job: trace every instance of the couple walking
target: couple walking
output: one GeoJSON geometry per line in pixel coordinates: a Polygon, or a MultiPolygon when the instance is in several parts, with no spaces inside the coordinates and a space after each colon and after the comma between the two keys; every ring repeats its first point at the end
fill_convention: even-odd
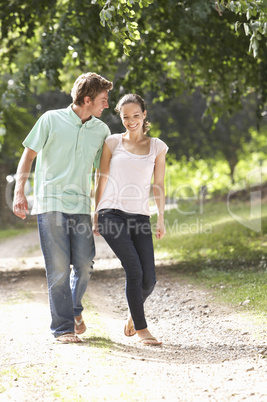
{"type": "Polygon", "coordinates": [[[56,340],[62,343],[82,342],[79,336],[87,330],[82,315],[82,298],[86,290],[93,268],[95,249],[93,234],[103,236],[122,263],[126,277],[126,294],[129,310],[124,329],[125,336],[137,335],[139,341],[145,345],[158,345],[162,343],[152,336],[148,330],[144,312],[144,302],[153,291],[156,281],[152,235],[149,218],[149,201],[151,180],[153,175],[153,193],[158,209],[156,238],[160,240],[165,235],[164,216],[165,196],[164,189],[165,155],[168,149],[164,142],[156,138],[150,138],[146,135],[149,128],[144,100],[136,94],[127,94],[119,100],[116,110],[120,115],[125,132],[121,134],[111,134],[108,126],[99,119],[104,109],[108,107],[108,94],[114,85],[104,78],[94,73],[87,73],[78,77],[71,92],[73,103],[64,109],[48,111],[41,116],[23,142],[25,148],[18,166],[13,206],[14,213],[24,220],[29,212],[27,200],[24,194],[24,188],[36,157],[35,172],[34,203],[31,213],[37,215],[40,242],[45,262],[51,317],[51,330],[56,340]],[[90,198],[92,167],[96,169],[96,189],[94,226],[92,230],[90,198]]]}

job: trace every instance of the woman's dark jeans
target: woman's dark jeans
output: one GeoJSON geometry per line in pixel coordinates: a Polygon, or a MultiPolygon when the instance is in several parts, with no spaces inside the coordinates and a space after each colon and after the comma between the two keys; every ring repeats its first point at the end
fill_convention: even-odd
{"type": "Polygon", "coordinates": [[[136,330],[146,329],[147,325],[144,314],[144,302],[148,296],[153,292],[156,281],[153,242],[149,216],[138,214],[129,214],[117,209],[101,209],[98,214],[99,233],[102,235],[121,262],[126,274],[126,295],[129,307],[134,324],[136,330]]]}

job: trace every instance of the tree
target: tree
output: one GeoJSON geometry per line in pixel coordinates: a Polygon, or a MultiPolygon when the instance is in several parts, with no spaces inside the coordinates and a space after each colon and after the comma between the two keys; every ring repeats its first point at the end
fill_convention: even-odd
{"type": "MultiPolygon", "coordinates": [[[[266,82],[267,52],[266,46],[267,26],[267,0],[260,0],[253,2],[247,0],[235,1],[185,1],[181,2],[167,1],[151,1],[148,9],[143,11],[141,16],[133,9],[136,4],[135,0],[129,1],[119,1],[111,2],[97,1],[103,8],[101,15],[102,24],[107,23],[117,36],[121,36],[120,31],[125,35],[126,28],[133,30],[128,33],[127,46],[135,46],[140,32],[140,44],[144,43],[144,50],[140,56],[140,45],[136,46],[139,52],[131,51],[131,61],[138,60],[140,66],[139,73],[144,70],[144,60],[156,67],[160,71],[166,72],[167,80],[162,84],[164,78],[154,74],[153,68],[146,66],[151,80],[159,78],[162,85],[154,85],[153,89],[160,91],[160,99],[164,99],[168,95],[172,95],[177,89],[177,81],[182,88],[180,77],[184,77],[186,88],[201,86],[208,100],[208,110],[211,114],[215,106],[215,113],[219,114],[228,109],[232,112],[242,105],[241,98],[254,90],[258,96],[258,103],[257,114],[260,119],[266,100],[267,86],[266,82]],[[121,14],[123,18],[125,29],[117,29],[121,14]],[[257,57],[257,61],[252,61],[252,55],[247,50],[257,57]],[[174,71],[176,67],[183,72],[179,74],[174,71]],[[124,3],[123,12],[120,7],[120,3],[124,3]],[[244,31],[239,31],[242,24],[244,31]],[[135,26],[130,23],[133,18],[135,26]],[[177,57],[172,56],[176,50],[177,57]],[[235,37],[233,33],[234,27],[236,31],[235,37]],[[213,100],[216,93],[217,101],[213,100]],[[244,36],[250,36],[250,40],[244,36]]],[[[133,62],[132,71],[137,71],[136,66],[133,62]]]]}
{"type": "Polygon", "coordinates": [[[205,100],[201,95],[200,91],[196,91],[193,95],[184,94],[177,98],[165,100],[161,103],[152,106],[149,115],[153,123],[153,133],[157,133],[169,146],[169,154],[171,160],[175,159],[179,160],[185,157],[189,160],[206,159],[213,159],[226,160],[229,166],[230,176],[233,184],[235,168],[239,160],[243,153],[244,148],[252,141],[251,128],[256,127],[255,104],[255,99],[252,97],[246,99],[243,103],[242,109],[237,113],[229,117],[226,113],[219,119],[214,128],[212,119],[208,116],[205,118],[202,117],[206,107],[205,100]]]}
{"type": "Polygon", "coordinates": [[[267,89],[267,60],[266,33],[266,8],[264,0],[254,2],[246,1],[182,0],[114,0],[110,1],[96,0],[89,2],[82,0],[67,1],[63,0],[13,0],[9,2],[0,0],[1,49],[0,54],[0,80],[3,84],[0,121],[0,138],[7,149],[14,132],[7,128],[5,116],[11,110],[16,110],[22,97],[26,99],[28,92],[38,94],[47,89],[62,89],[69,93],[73,82],[77,75],[86,71],[96,71],[114,81],[115,90],[111,92],[111,104],[123,93],[130,91],[139,93],[154,102],[171,99],[185,92],[194,92],[197,88],[206,99],[206,112],[213,117],[215,124],[219,116],[232,115],[237,111],[242,109],[243,98],[254,92],[257,105],[258,118],[264,113],[267,89]]]}
{"type": "Polygon", "coordinates": [[[113,78],[117,88],[140,91],[144,94],[152,90],[157,94],[157,99],[161,100],[199,86],[206,97],[209,112],[223,113],[226,109],[231,112],[241,107],[241,98],[253,90],[257,93],[259,106],[261,111],[266,99],[266,44],[258,41],[257,60],[248,52],[250,40],[243,30],[235,31],[233,27],[237,20],[230,1],[228,9],[222,6],[223,2],[194,0],[179,2],[175,0],[117,0],[111,1],[95,0],[91,3],[80,0],[66,2],[62,0],[29,1],[15,0],[10,4],[4,1],[0,9],[2,23],[1,28],[3,49],[0,58],[2,72],[12,71],[26,87],[34,85],[34,78],[44,77],[51,84],[65,89],[65,77],[69,78],[77,75],[77,71],[96,70],[113,78]],[[17,62],[20,52],[29,49],[29,61],[21,71],[17,67],[17,62]],[[103,26],[98,22],[100,17],[103,26]],[[125,54],[130,53],[130,58],[125,54]]]}
{"type": "MultiPolygon", "coordinates": [[[[10,200],[6,201],[6,193],[7,183],[6,178],[12,171],[12,173],[16,171],[16,163],[22,152],[23,147],[22,142],[25,137],[25,132],[31,128],[35,120],[31,113],[25,107],[16,105],[15,100],[11,101],[11,92],[9,99],[1,98],[2,102],[1,106],[2,112],[0,118],[1,123],[0,126],[2,142],[0,149],[0,202],[1,206],[0,215],[0,223],[1,227],[16,220],[15,216],[12,214],[11,209],[10,200]]],[[[6,90],[6,86],[14,84],[10,76],[5,76],[6,80],[0,86],[0,93],[4,93],[6,90]]]]}
{"type": "Polygon", "coordinates": [[[259,41],[264,40],[267,34],[267,4],[266,0],[261,0],[253,1],[245,0],[237,1],[228,0],[224,1],[216,1],[217,9],[220,14],[223,9],[221,7],[226,7],[237,15],[235,25],[235,29],[238,30],[242,25],[246,35],[250,37],[250,44],[249,51],[253,51],[254,58],[258,56],[259,45],[259,41]]]}

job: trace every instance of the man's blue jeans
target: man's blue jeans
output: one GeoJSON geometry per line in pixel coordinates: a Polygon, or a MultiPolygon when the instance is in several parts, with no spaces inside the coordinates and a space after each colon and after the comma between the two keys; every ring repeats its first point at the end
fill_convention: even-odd
{"type": "Polygon", "coordinates": [[[69,214],[58,212],[50,212],[37,215],[40,240],[41,246],[45,261],[50,307],[52,319],[51,326],[52,333],[57,337],[68,332],[74,332],[74,317],[81,315],[83,309],[82,302],[82,298],[85,292],[92,273],[93,265],[93,259],[95,255],[95,246],[93,237],[91,219],[90,215],[80,214],[69,214]]]}
{"type": "Polygon", "coordinates": [[[148,216],[139,214],[131,214],[115,209],[104,209],[99,211],[98,218],[99,233],[102,235],[121,262],[126,274],[126,295],[129,307],[136,331],[147,327],[144,312],[144,301],[153,291],[156,281],[153,243],[150,222],[148,216]]]}

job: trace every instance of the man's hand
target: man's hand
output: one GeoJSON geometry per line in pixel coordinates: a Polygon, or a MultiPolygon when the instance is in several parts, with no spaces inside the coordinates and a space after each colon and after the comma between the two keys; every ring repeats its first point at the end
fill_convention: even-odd
{"type": "Polygon", "coordinates": [[[28,203],[26,198],[24,194],[19,194],[15,196],[13,204],[13,210],[14,214],[22,219],[25,219],[27,214],[29,213],[28,207],[28,203]]]}
{"type": "Polygon", "coordinates": [[[23,153],[19,163],[17,172],[16,176],[16,183],[14,193],[13,210],[14,214],[24,220],[29,212],[28,207],[28,203],[24,193],[24,188],[29,176],[34,158],[37,156],[37,153],[29,148],[26,147],[23,153]]]}
{"type": "Polygon", "coordinates": [[[93,232],[96,236],[100,236],[98,225],[98,213],[95,212],[94,216],[93,227],[93,232]]]}

